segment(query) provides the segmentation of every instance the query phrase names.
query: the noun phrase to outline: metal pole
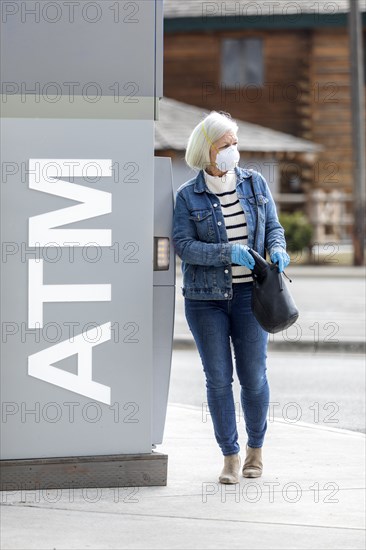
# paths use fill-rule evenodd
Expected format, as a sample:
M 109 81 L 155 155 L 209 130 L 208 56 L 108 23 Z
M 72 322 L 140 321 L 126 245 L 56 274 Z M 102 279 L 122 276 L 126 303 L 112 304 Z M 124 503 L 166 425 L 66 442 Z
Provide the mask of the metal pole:
M 351 75 L 351 97 L 352 121 L 353 165 L 353 211 L 354 215 L 353 238 L 353 247 L 354 251 L 353 262 L 354 265 L 364 265 L 365 235 L 365 184 L 366 180 L 365 167 L 365 147 L 364 78 L 361 14 L 359 4 L 359 0 L 349 0 L 350 11 L 349 12 L 349 31 L 350 53 Z

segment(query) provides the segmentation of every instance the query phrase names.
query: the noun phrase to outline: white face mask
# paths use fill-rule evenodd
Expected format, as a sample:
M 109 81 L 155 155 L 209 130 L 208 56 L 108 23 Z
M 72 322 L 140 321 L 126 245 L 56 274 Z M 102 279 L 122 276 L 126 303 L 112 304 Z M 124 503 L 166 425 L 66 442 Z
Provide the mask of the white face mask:
M 216 164 L 219 169 L 224 172 L 224 171 L 233 170 L 240 158 L 240 154 L 237 148 L 237 145 L 231 145 L 218 153 L 216 159 Z

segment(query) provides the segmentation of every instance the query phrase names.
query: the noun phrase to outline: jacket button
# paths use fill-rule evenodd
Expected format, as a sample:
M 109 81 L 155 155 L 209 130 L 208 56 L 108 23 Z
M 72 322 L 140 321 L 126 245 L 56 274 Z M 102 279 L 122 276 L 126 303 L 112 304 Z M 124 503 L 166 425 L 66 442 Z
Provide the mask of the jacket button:
M 218 206 L 217 203 L 214 203 L 213 206 L 216 207 Z
M 228 269 L 225 269 L 224 272 L 227 273 L 228 273 Z
M 221 226 L 222 222 L 220 221 L 218 221 L 218 225 Z
M 228 293 L 226 293 L 225 292 L 224 297 L 228 297 Z

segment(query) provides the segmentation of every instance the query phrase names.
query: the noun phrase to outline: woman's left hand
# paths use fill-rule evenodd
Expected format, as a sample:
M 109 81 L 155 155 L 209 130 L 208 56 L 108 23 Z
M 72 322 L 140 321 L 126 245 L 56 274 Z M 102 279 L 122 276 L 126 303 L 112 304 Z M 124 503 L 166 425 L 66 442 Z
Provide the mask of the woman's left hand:
M 272 263 L 278 263 L 278 267 L 280 273 L 281 272 L 288 266 L 290 262 L 290 258 L 288 254 L 286 252 L 282 252 L 276 251 L 278 252 L 275 252 L 270 256 Z

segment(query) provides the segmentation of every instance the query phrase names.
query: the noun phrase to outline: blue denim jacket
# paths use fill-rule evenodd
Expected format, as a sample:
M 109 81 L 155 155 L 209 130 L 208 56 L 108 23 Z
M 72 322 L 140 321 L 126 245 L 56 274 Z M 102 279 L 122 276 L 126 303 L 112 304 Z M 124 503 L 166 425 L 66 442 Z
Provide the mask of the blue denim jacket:
M 176 252 L 182 261 L 183 284 L 182 293 L 186 298 L 203 300 L 222 299 L 232 299 L 233 294 L 232 283 L 231 251 L 232 245 L 228 240 L 223 214 L 218 197 L 207 188 L 202 169 L 198 175 L 180 186 L 176 193 L 173 220 L 173 244 Z M 246 217 L 248 237 L 247 246 L 254 248 L 253 240 L 257 222 L 257 218 L 259 214 L 259 230 L 256 239 L 256 251 L 265 258 L 265 248 L 270 255 L 276 251 L 286 251 L 285 231 L 279 222 L 275 204 L 266 180 L 258 171 L 235 167 L 237 179 L 236 186 L 237 195 Z M 258 205 L 251 189 L 250 176 L 252 179 Z

